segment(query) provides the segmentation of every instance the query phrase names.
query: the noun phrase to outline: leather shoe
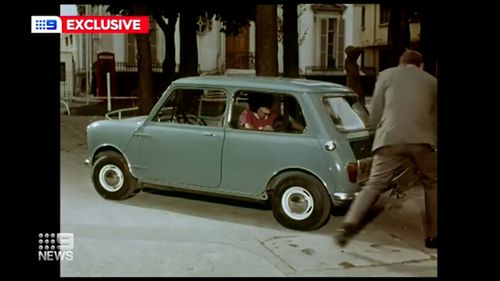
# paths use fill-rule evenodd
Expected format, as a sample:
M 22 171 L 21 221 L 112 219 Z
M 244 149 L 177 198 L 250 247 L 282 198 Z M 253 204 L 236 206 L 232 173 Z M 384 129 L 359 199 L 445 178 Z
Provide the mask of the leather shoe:
M 437 249 L 437 236 L 433 237 L 429 237 L 425 239 L 425 247 L 428 248 L 433 249 Z
M 342 248 L 346 246 L 354 235 L 358 232 L 359 228 L 360 227 L 356 224 L 345 223 L 343 226 L 340 230 L 340 233 L 336 235 L 335 239 L 336 239 L 337 244 Z

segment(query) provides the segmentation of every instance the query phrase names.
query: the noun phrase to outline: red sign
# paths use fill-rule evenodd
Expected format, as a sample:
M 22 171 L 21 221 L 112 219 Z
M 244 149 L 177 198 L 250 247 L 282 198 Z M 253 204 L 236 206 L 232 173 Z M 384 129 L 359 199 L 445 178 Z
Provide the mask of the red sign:
M 149 20 L 148 16 L 61 16 L 62 26 L 62 33 L 98 33 L 102 34 L 107 33 L 149 33 Z

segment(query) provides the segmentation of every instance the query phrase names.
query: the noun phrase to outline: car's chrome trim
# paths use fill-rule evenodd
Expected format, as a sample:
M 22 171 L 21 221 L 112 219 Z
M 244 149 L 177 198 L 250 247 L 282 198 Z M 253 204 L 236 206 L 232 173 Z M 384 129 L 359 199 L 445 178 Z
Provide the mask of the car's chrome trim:
M 355 194 L 350 194 L 342 192 L 336 192 L 334 193 L 333 194 L 333 199 L 337 201 L 350 201 L 354 200 L 354 199 L 358 194 L 358 192 L 354 193 Z

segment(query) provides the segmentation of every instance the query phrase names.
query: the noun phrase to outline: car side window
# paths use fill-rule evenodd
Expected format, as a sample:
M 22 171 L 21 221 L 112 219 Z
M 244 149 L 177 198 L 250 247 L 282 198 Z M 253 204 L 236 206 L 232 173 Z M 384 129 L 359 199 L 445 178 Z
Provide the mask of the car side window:
M 173 123 L 214 127 L 223 127 L 224 121 L 224 114 L 226 107 L 226 94 L 223 90 L 207 89 L 175 89 L 169 96 L 163 105 L 156 114 L 152 121 L 164 123 Z
M 235 93 L 232 101 L 231 114 L 229 124 L 231 128 L 240 129 L 258 130 L 262 131 L 288 133 L 303 133 L 306 123 L 300 105 L 295 97 L 289 94 L 275 93 L 266 93 L 255 91 L 248 91 L 240 90 Z

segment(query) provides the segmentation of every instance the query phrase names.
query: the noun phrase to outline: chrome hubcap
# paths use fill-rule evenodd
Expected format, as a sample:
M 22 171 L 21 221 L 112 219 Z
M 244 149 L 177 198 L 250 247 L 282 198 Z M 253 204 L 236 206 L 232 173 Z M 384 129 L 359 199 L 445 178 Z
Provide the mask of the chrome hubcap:
M 287 216 L 295 220 L 304 220 L 310 216 L 314 208 L 314 201 L 312 195 L 305 189 L 298 186 L 294 186 L 287 189 L 283 195 L 281 200 L 281 204 L 282 208 Z
M 106 164 L 108 165 L 103 166 L 100 171 L 99 174 L 99 181 L 102 187 L 106 190 L 110 192 L 115 192 L 119 190 L 123 186 L 124 180 L 124 176 L 120 168 L 115 165 L 111 164 Z

